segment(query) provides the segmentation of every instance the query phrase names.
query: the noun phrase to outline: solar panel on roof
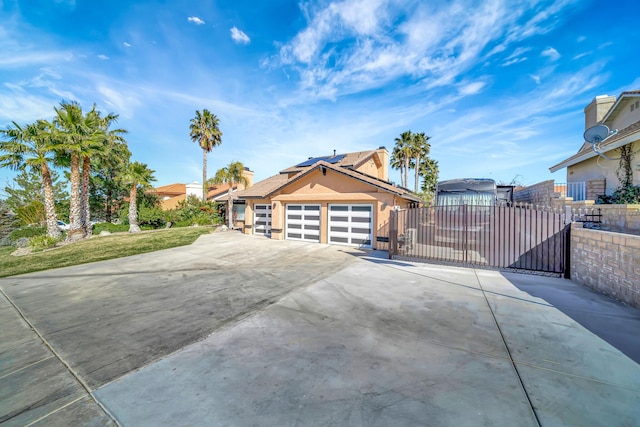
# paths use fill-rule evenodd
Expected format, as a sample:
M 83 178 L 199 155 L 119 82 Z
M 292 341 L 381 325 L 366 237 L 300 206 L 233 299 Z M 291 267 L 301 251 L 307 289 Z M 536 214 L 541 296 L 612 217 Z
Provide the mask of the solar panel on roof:
M 301 163 L 296 165 L 296 167 L 304 167 L 311 166 L 320 161 L 326 161 L 327 163 L 334 164 L 342 160 L 345 156 L 344 154 L 340 154 L 342 155 L 332 156 L 325 156 L 312 158 L 305 161 Z
M 342 160 L 345 156 L 345 154 L 341 154 L 333 157 L 328 158 L 326 161 L 331 164 L 333 164 L 337 163 Z

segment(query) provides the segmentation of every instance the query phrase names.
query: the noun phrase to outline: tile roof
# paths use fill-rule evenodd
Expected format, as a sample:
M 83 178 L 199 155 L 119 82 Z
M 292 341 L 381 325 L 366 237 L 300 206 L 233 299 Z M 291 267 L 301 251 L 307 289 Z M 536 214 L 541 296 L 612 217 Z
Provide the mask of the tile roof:
M 418 202 L 422 201 L 409 190 L 392 184 L 391 183 L 352 169 L 347 166 L 342 166 L 338 164 L 333 164 L 323 161 L 319 161 L 313 165 L 305 168 L 290 178 L 284 173 L 273 176 L 257 183 L 247 190 L 237 193 L 237 198 L 267 198 L 282 188 L 300 179 L 316 169 L 323 167 L 361 181 L 409 200 Z M 353 165 L 352 161 L 359 161 L 363 159 L 359 156 L 353 156 L 349 161 L 349 165 Z
M 182 194 L 186 193 L 186 184 L 174 183 L 175 184 L 171 184 L 163 186 L 157 187 L 154 189 L 157 194 L 168 194 L 166 195 L 173 194 Z
M 288 176 L 285 174 L 278 174 L 265 179 L 256 183 L 252 186 L 245 190 L 241 191 L 237 193 L 238 198 L 264 198 L 268 194 L 279 188 L 288 181 Z
M 367 150 L 369 151 L 364 151 L 341 154 L 337 154 L 336 156 L 344 156 L 341 160 L 333 164 L 335 165 L 347 168 L 356 168 L 366 161 L 378 151 L 374 150 Z M 303 171 L 314 166 L 316 164 L 309 166 L 299 166 L 295 165 L 281 171 L 282 174 L 285 174 Z M 334 156 L 325 156 L 328 158 Z M 303 162 L 297 163 L 299 164 L 305 163 Z

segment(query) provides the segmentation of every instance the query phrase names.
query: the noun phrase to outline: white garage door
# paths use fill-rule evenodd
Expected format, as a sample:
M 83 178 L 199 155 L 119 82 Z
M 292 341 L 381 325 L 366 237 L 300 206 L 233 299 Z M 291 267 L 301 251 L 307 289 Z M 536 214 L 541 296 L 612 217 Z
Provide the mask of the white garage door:
M 371 247 L 373 222 L 373 205 L 361 205 L 357 204 L 351 205 L 333 204 L 329 206 L 329 231 L 328 233 L 329 243 L 350 245 L 362 247 Z
M 255 204 L 254 207 L 254 234 L 260 234 L 270 236 L 271 234 L 271 224 L 272 210 L 270 204 Z
M 288 204 L 286 207 L 286 239 L 293 240 L 299 240 L 313 242 L 320 242 L 320 205 L 311 205 L 305 204 L 298 205 Z

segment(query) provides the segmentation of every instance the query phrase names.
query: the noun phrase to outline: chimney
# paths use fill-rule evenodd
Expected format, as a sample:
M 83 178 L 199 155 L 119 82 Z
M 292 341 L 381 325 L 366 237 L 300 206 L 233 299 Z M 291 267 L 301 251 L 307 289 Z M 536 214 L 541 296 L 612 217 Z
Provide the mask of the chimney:
M 604 117 L 610 109 L 616 100 L 615 96 L 601 95 L 595 97 L 588 106 L 584 108 L 585 120 L 585 130 L 597 125 L 597 124 L 601 122 Z
M 385 181 L 389 181 L 389 153 L 385 146 L 380 146 L 376 151 L 381 164 L 378 168 L 378 178 Z
M 249 169 L 248 167 L 244 167 L 242 174 L 246 179 L 247 181 L 247 185 L 243 188 L 248 188 L 252 186 L 253 185 L 254 177 L 254 172 Z

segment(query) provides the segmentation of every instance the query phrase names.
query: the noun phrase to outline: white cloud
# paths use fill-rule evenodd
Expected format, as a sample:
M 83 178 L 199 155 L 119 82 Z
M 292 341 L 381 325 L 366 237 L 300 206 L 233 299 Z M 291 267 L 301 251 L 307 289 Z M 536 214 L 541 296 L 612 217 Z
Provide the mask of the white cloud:
M 131 44 L 127 42 L 123 42 L 123 45 L 128 48 L 132 46 Z
M 107 55 L 101 54 L 96 56 L 98 57 L 98 58 L 102 60 L 108 60 L 110 59 Z
M 536 0 L 533 6 L 527 1 L 506 4 L 502 0 L 442 2 L 396 2 L 356 0 L 344 0 L 313 9 L 308 2 L 302 4 L 308 23 L 296 36 L 280 48 L 278 60 L 267 62 L 272 66 L 280 65 L 298 73 L 301 89 L 313 97 L 330 99 L 379 87 L 404 76 L 421 79 L 424 89 L 457 84 L 458 78 L 467 71 L 528 37 L 547 32 L 559 25 L 556 15 L 574 0 Z M 518 47 L 502 61 L 505 67 L 528 59 L 523 55 L 531 47 Z
M 235 26 L 230 29 L 231 36 L 233 40 L 237 43 L 242 44 L 247 44 L 250 42 L 250 38 L 247 35 L 247 34 L 240 30 L 236 27 Z
M 195 16 L 192 16 L 187 18 L 188 22 L 191 22 L 196 24 L 197 25 L 202 25 L 206 23 L 201 19 L 200 18 Z
M 541 56 L 543 56 L 548 57 L 551 61 L 555 61 L 561 57 L 560 53 L 555 49 L 552 47 L 548 47 L 548 48 L 544 50 L 541 52 Z
M 537 75 L 530 74 L 529 77 L 531 77 L 534 81 L 535 83 L 539 85 L 541 82 L 541 77 Z
M 522 62 L 527 61 L 528 58 L 526 57 L 520 57 L 518 58 L 514 58 L 510 60 L 503 62 L 502 66 L 506 67 L 514 64 Z
M 461 95 L 473 95 L 477 94 L 482 91 L 482 89 L 486 86 L 486 82 L 475 82 L 471 83 L 465 84 L 459 87 L 458 90 Z
M 63 51 L 57 52 L 39 52 L 37 51 L 20 54 L 13 53 L 9 51 L 5 51 L 4 53 L 0 53 L 0 67 L 7 68 L 16 67 L 14 68 L 25 67 L 40 64 L 44 64 L 49 65 L 55 63 L 70 61 L 73 57 L 72 53 Z
M 578 59 L 589 55 L 593 53 L 590 51 L 587 52 L 584 52 L 576 55 L 571 59 L 576 60 Z
M 120 114 L 125 117 L 132 117 L 135 108 L 140 105 L 140 102 L 133 92 L 128 91 L 126 95 L 123 93 L 114 89 L 100 84 L 97 88 L 97 92 L 104 97 L 104 103 L 113 109 L 118 114 Z

